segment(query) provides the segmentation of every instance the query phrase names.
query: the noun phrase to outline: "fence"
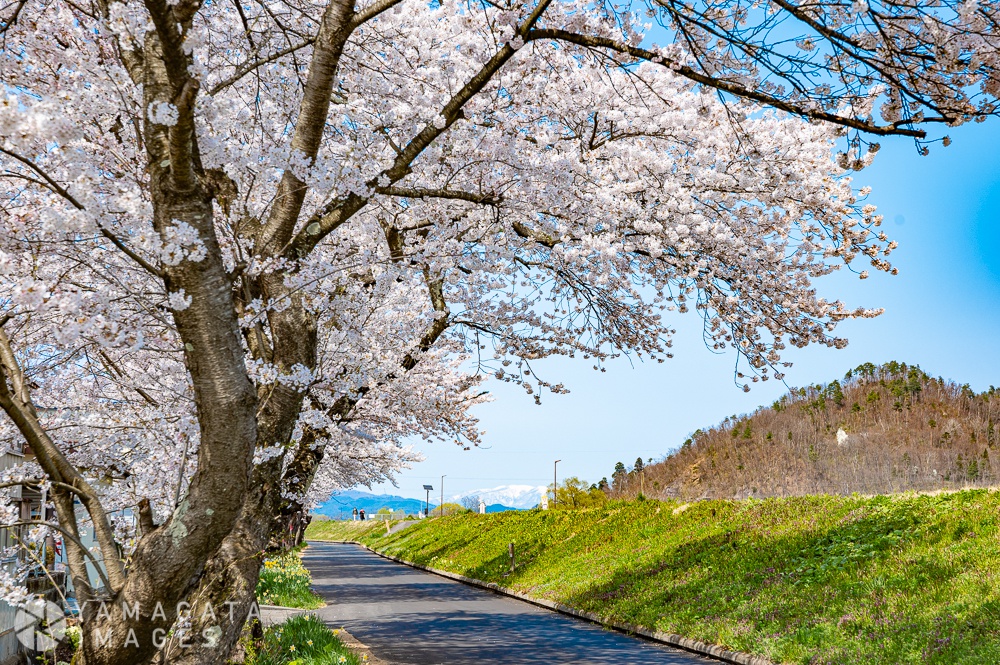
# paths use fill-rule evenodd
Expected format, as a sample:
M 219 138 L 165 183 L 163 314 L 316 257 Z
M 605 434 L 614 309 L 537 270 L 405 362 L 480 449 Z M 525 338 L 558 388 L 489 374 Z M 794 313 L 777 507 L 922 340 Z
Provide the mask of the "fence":
M 397 511 L 389 513 L 376 513 L 366 516 L 367 519 L 378 520 L 391 520 L 395 521 L 404 519 L 406 515 L 405 511 Z
M 19 658 L 20 645 L 15 632 L 15 625 L 14 621 L 16 609 L 4 601 L 0 601 L 0 665 L 18 662 Z M 24 462 L 24 455 L 20 451 L 4 450 L 0 454 L 0 469 L 7 469 L 18 465 Z M 6 528 L 0 528 L 0 550 L 5 550 L 13 545 L 14 541 L 10 529 Z M 12 572 L 17 563 L 15 558 L 9 559 L 0 559 L 0 567 L 8 572 Z M 22 499 L 22 490 L 20 486 L 7 489 L 10 498 L 16 501 Z
M 14 622 L 15 609 L 4 601 L 0 601 L 0 633 L 0 664 L 5 665 L 9 663 L 13 663 L 18 660 L 19 642 L 15 633 Z

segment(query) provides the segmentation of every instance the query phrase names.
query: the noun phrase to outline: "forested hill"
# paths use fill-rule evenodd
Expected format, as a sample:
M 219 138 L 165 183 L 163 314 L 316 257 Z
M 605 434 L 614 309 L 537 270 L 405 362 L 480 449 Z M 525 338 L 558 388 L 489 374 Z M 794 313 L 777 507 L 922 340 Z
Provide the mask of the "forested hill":
M 691 498 L 708 497 L 756 497 L 813 494 L 883 493 L 995 485 L 1000 479 L 1000 448 L 996 446 L 1000 425 L 1000 389 L 977 394 L 967 386 L 929 376 L 916 365 L 892 362 L 879 366 L 867 363 L 848 372 L 843 380 L 793 390 L 769 407 L 762 407 L 749 416 L 729 417 L 716 427 L 695 432 L 678 451 L 638 472 L 618 473 L 613 480 L 613 494 L 632 497 L 644 489 L 647 496 Z

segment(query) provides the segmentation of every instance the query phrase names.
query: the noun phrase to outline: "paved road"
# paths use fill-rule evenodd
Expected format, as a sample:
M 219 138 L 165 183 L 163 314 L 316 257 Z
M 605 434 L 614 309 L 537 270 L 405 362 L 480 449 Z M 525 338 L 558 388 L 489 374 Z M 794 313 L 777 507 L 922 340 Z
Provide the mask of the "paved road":
M 490 665 L 494 664 L 525 665 L 539 664 L 608 665 L 707 665 L 718 662 L 612 631 L 532 605 L 392 562 L 354 545 L 311 542 L 303 561 L 311 573 L 314 587 L 329 604 L 316 613 L 331 625 L 342 626 L 370 648 L 374 655 L 396 665 Z

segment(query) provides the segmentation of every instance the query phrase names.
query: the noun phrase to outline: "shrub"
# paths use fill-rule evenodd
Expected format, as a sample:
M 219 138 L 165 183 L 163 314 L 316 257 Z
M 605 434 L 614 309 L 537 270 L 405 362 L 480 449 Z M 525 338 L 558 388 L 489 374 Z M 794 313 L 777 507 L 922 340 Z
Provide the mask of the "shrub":
M 324 601 L 311 590 L 311 576 L 302 563 L 297 550 L 266 559 L 262 568 L 256 592 L 258 603 L 306 609 L 314 609 L 324 605 Z
M 245 665 L 358 665 L 363 661 L 345 645 L 337 635 L 338 631 L 329 629 L 316 615 L 303 615 L 288 619 L 284 623 L 266 628 L 262 639 L 254 640 L 248 637 L 244 637 L 244 646 L 246 653 Z

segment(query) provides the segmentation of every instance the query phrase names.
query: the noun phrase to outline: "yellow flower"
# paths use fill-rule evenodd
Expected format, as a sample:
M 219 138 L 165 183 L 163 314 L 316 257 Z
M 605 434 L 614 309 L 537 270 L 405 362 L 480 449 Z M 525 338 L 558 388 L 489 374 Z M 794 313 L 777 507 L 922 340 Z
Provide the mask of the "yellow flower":
M 294 652 L 296 649 L 294 645 L 291 645 L 289 648 L 291 652 Z
M 312 640 L 308 640 L 307 643 L 308 646 L 313 646 L 313 642 Z
M 345 656 L 341 655 L 338 659 L 338 663 L 346 663 L 347 660 Z

